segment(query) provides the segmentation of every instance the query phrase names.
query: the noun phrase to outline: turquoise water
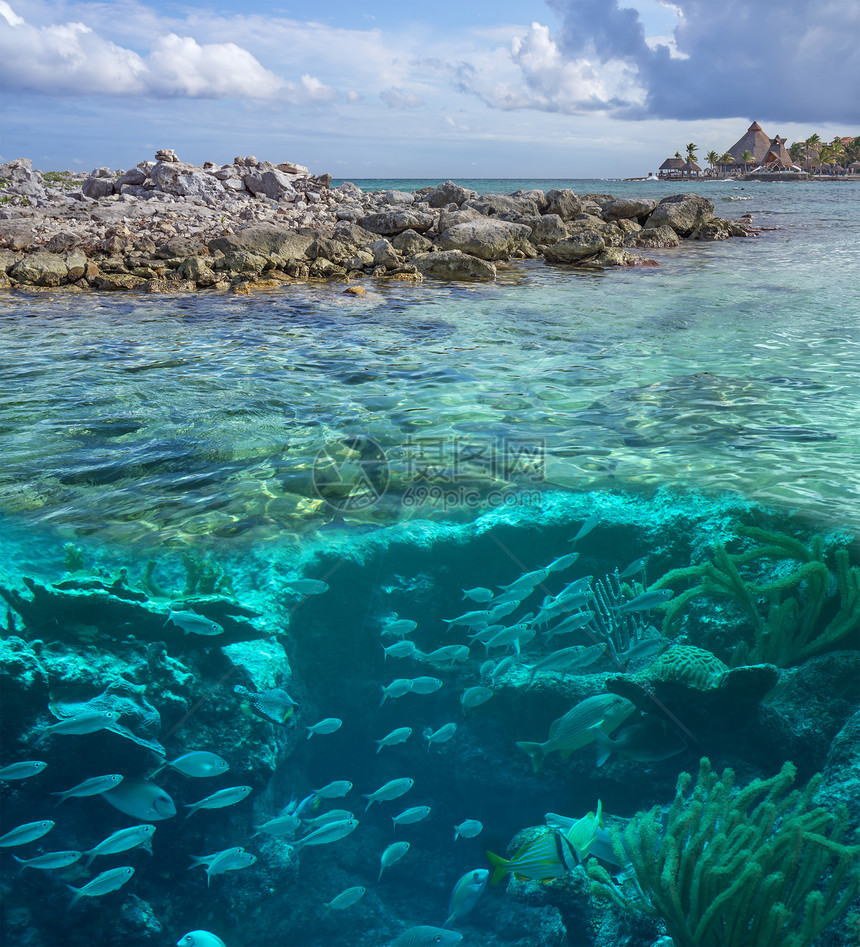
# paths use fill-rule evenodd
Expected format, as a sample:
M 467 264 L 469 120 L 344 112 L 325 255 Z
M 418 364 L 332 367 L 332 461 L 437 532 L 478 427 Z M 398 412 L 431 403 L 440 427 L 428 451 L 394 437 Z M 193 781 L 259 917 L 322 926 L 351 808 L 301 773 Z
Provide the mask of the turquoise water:
M 713 183 L 682 186 L 713 199 L 719 217 L 750 215 L 761 236 L 650 253 L 660 267 L 581 274 L 528 261 L 501 269 L 494 284 L 368 284 L 366 297 L 345 296 L 341 284 L 295 285 L 255 296 L 0 295 L 1 586 L 22 591 L 25 577 L 47 589 L 66 576 L 65 594 L 10 610 L 5 627 L 32 643 L 49 684 L 28 690 L 5 737 L 2 764 L 32 757 L 27 728 L 50 722 L 47 690 L 93 698 L 118 674 L 142 688 L 163 719 L 159 738 L 171 759 L 192 748 L 218 751 L 231 761 L 231 775 L 210 780 L 215 790 L 247 781 L 254 795 L 240 806 L 157 823 L 153 854 L 103 864 L 136 866 L 136 876 L 118 893 L 83 900 L 73 932 L 63 929 L 66 891 L 51 871 L 3 875 L 14 900 L 3 925 L 20 943 L 175 943 L 187 929 L 218 931 L 229 947 L 280 942 L 309 947 L 386 944 L 405 926 L 443 922 L 453 882 L 550 810 L 579 818 L 601 801 L 617 817 L 671 801 L 678 771 L 695 772 L 701 754 L 749 779 L 779 770 L 781 747 L 747 751 L 701 736 L 678 758 L 597 769 L 586 751 L 532 773 L 514 741 L 545 739 L 547 726 L 613 670 L 608 663 L 564 686 L 530 689 L 503 674 L 493 701 L 464 714 L 458 700 L 466 687 L 486 684 L 484 649 L 474 642 L 468 663 L 448 669 L 382 658 L 379 631 L 398 616 L 419 623 L 413 638 L 422 650 L 468 642 L 464 627 L 447 632 L 442 622 L 472 607 L 461 589 L 498 586 L 575 549 L 581 553 L 566 579 L 605 575 L 643 555 L 650 559 L 631 596 L 669 571 L 709 557 L 717 541 L 736 544 L 747 525 L 849 545 L 860 524 L 860 306 L 856 289 L 860 191 L 854 183 Z M 527 904 L 495 887 L 459 927 L 472 945 L 605 944 L 576 923 L 582 891 Z M 355 810 L 361 827 L 349 841 L 289 854 L 278 840 L 248 841 L 255 826 L 335 778 L 353 781 L 355 795 L 325 804 Z M 46 742 L 42 791 L 58 791 L 103 771 L 145 778 L 153 760 L 138 743 L 95 732 Z M 88 846 L 129 823 L 96 797 L 65 802 L 49 851 Z M 729 663 L 743 617 L 720 604 L 689 613 L 679 640 L 709 648 Z M 578 192 L 664 196 L 678 191 L 677 182 L 459 181 L 482 192 L 571 186 Z M 285 726 L 262 719 L 232 693 L 236 682 L 252 690 L 285 687 L 299 705 Z M 206 880 L 187 869 L 187 857 L 242 844 L 258 856 L 255 866 Z M 376 884 L 380 853 L 393 839 L 390 815 L 426 803 L 433 816 L 397 831 L 412 852 Z M 198 610 L 224 625 L 228 643 L 162 627 L 168 608 Z M 49 816 L 47 796 L 9 784 L 4 828 Z M 446 685 L 436 694 L 379 702 L 380 686 L 401 675 L 437 675 Z M 356 796 L 405 775 L 416 785 L 403 800 L 365 809 Z M 212 792 L 208 782 L 168 772 L 158 779 L 181 806 Z M 360 884 L 368 893 L 348 913 L 322 909 L 341 889 Z M 375 739 L 404 724 L 413 727 L 412 741 L 376 752 Z M 454 720 L 456 738 L 427 750 L 420 733 Z M 468 817 L 482 820 L 484 835 L 453 844 L 453 826 Z M 341 732 L 306 739 L 304 728 L 327 716 L 344 720 Z M 288 582 L 303 577 L 327 582 L 325 594 L 302 596 Z M 132 607 L 112 585 L 121 567 L 141 600 Z M 207 563 L 230 584 L 191 580 L 194 564 Z M 634 927 L 617 934 L 650 945 L 660 931 Z M 411 190 L 433 182 L 389 180 L 358 185 Z M 824 761 L 813 754 L 798 763 L 806 780 Z M 124 910 L 122 924 L 112 929 L 100 905 Z M 93 875 L 73 869 L 61 879 L 79 887 Z M 592 514 L 594 529 L 572 547 L 569 541 Z M 44 919 L 31 909 L 42 898 L 58 907 Z M 524 660 L 548 651 L 539 634 Z

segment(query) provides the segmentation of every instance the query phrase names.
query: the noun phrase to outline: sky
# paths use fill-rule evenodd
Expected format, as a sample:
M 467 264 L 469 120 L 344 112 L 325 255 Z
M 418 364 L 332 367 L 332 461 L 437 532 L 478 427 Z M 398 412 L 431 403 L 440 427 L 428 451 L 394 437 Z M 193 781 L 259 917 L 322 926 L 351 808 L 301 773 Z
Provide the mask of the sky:
M 0 162 L 27 156 L 41 170 L 127 168 L 172 147 L 183 161 L 229 163 L 238 155 L 298 163 L 336 178 L 559 178 L 644 176 L 689 142 L 698 144 L 700 163 L 710 149 L 723 153 L 757 120 L 768 134 L 801 141 L 815 131 L 825 140 L 860 132 L 860 0 L 496 0 L 435 0 L 427 5 L 391 0 L 326 0 L 316 5 L 238 0 L 187 3 L 131 0 L 0 0 Z

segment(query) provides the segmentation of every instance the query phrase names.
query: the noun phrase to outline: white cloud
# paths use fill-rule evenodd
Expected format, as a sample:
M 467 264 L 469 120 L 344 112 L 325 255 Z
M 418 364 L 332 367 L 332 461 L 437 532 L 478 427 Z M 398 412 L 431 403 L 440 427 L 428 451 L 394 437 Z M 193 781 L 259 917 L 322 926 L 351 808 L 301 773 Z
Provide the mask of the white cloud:
M 422 107 L 425 103 L 424 98 L 420 95 L 408 92 L 401 88 L 394 87 L 384 90 L 379 93 L 379 98 L 383 101 L 391 108 L 407 108 L 412 109 Z
M 277 99 L 299 105 L 327 102 L 339 97 L 337 91 L 310 74 L 303 74 L 298 82 L 287 81 L 263 66 L 251 52 L 232 42 L 202 44 L 190 36 L 170 32 L 155 37 L 147 54 L 142 55 L 101 36 L 86 24 L 78 22 L 33 26 L 16 14 L 5 0 L 0 0 L 0 88 L 58 95 L 100 94 L 105 95 L 135 95 L 161 97 Z

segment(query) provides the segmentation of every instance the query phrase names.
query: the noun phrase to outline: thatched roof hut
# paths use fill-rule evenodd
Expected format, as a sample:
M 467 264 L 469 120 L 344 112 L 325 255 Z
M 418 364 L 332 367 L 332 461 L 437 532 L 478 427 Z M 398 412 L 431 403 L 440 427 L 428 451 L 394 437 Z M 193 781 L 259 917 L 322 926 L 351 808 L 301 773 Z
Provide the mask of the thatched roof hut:
M 658 171 L 674 171 L 678 172 L 681 171 L 684 165 L 684 161 L 679 157 L 671 157 L 666 159 L 660 167 Z
M 701 172 L 701 168 L 697 165 L 695 161 L 689 160 L 681 167 L 681 173 L 691 177 L 694 175 L 698 176 Z
M 743 154 L 748 150 L 753 156 L 752 164 L 757 165 L 762 164 L 771 146 L 772 140 L 762 129 L 758 122 L 753 122 L 741 139 L 728 149 L 728 153 L 735 159 L 735 166 L 744 165 Z
M 792 168 L 793 163 L 785 146 L 786 139 L 775 136 L 772 140 L 769 148 L 762 162 L 763 165 L 770 170 L 788 170 Z

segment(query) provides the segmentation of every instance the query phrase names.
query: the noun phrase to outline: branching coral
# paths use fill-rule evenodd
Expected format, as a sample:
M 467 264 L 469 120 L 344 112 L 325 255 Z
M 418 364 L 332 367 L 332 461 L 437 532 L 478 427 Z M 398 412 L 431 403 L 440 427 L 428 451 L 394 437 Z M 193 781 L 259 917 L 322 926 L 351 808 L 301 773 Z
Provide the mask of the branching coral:
M 721 777 L 711 772 L 708 759 L 702 759 L 697 782 L 690 792 L 691 775 L 684 773 L 679 777 L 675 800 L 665 818 L 659 807 L 631 818 L 623 833 L 612 833 L 616 855 L 633 866 L 637 888 L 628 896 L 613 885 L 606 871 L 593 862 L 588 866 L 594 894 L 662 918 L 676 947 L 804 947 L 845 911 L 860 888 L 860 844 L 845 844 L 846 811 L 833 814 L 821 807 L 809 807 L 821 778 L 816 776 L 803 791 L 788 791 L 795 777 L 795 767 L 787 762 L 778 775 L 734 791 L 732 770 L 726 770 Z
M 692 580 L 695 584 L 673 598 L 665 607 L 663 634 L 669 638 L 676 634 L 686 605 L 697 596 L 731 599 L 738 605 L 752 626 L 755 637 L 751 648 L 741 643 L 732 657 L 732 664 L 772 663 L 784 667 L 795 665 L 855 635 L 854 645 L 860 640 L 860 567 L 850 564 L 847 547 L 837 548 L 829 557 L 821 537 L 815 537 L 809 547 L 786 534 L 748 527 L 741 532 L 754 544 L 740 553 L 730 553 L 720 544 L 715 547 L 713 560 L 694 566 L 673 570 L 661 577 L 652 587 L 661 588 Z M 794 563 L 789 570 L 775 575 L 778 563 Z M 769 564 L 770 577 L 760 575 Z

